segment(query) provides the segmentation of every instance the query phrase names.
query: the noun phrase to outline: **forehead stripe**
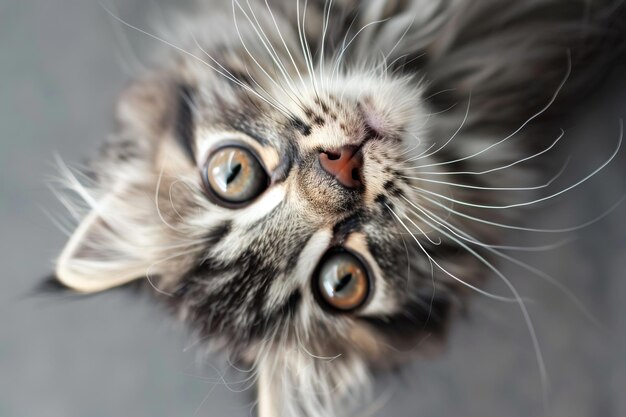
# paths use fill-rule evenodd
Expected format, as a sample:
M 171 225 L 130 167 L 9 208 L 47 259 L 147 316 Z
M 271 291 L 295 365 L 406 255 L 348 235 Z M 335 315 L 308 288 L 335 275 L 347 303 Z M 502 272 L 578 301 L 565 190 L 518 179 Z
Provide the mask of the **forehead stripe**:
M 332 245 L 339 245 L 343 243 L 350 234 L 355 232 L 361 230 L 361 225 L 363 220 L 363 216 L 361 212 L 357 212 L 339 222 L 334 225 L 332 235 Z
M 195 162 L 194 135 L 194 120 L 192 107 L 193 103 L 193 92 L 191 87 L 187 85 L 179 85 L 177 90 L 175 131 L 176 139 L 188 157 Z
M 419 329 L 426 333 L 431 333 L 437 335 L 444 334 L 452 308 L 452 301 L 444 292 L 431 295 L 419 296 L 413 299 L 408 300 L 402 307 L 400 312 L 389 315 L 366 316 L 359 319 L 372 326 L 380 332 L 387 335 L 394 336 L 402 336 Z
M 257 142 L 262 146 L 266 146 L 270 145 L 269 141 L 265 138 L 254 131 L 246 120 L 238 120 L 232 123 L 232 128 L 248 136 Z

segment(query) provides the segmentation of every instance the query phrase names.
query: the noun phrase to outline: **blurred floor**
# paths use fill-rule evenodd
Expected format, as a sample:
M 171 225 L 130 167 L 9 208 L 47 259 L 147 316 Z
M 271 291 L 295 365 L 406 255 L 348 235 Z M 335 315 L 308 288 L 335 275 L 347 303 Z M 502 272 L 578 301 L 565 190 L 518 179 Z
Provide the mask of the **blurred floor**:
M 184 330 L 149 301 L 118 291 L 80 299 L 29 296 L 32 287 L 52 269 L 52 260 L 61 250 L 65 237 L 45 213 L 64 213 L 44 182 L 54 173 L 54 153 L 74 163 L 89 155 L 111 129 L 113 100 L 129 76 L 129 57 L 124 40 L 127 35 L 138 54 L 153 45 L 150 40 L 119 28 L 96 1 L 72 0 L 39 1 L 0 0 L 0 264 L 3 268 L 0 283 L 0 416 L 91 417 L 133 416 L 138 417 L 249 416 L 253 393 L 236 393 L 210 379 L 228 367 L 216 358 L 197 365 L 195 349 L 186 349 L 190 342 Z M 503 268 L 521 293 L 534 301 L 530 308 L 551 381 L 548 411 L 542 415 L 541 390 L 536 361 L 527 329 L 517 308 L 475 296 L 468 320 L 456 322 L 447 352 L 439 359 L 413 364 L 400 376 L 384 377 L 377 384 L 377 395 L 391 388 L 391 399 L 374 415 L 405 417 L 494 416 L 613 417 L 626 416 L 626 302 L 626 204 L 604 219 L 579 233 L 578 240 L 562 248 L 542 253 L 524 253 L 519 257 L 551 275 L 580 299 L 602 326 L 595 326 L 562 290 L 516 267 Z M 615 71 L 601 92 L 585 102 L 572 122 L 566 123 L 570 180 L 582 177 L 604 161 L 617 143 L 619 118 L 626 118 L 626 81 L 623 68 Z M 610 166 L 587 185 L 534 211 L 533 227 L 560 227 L 579 223 L 598 215 L 617 201 L 626 189 L 626 148 Z M 155 0 L 117 1 L 115 13 L 150 30 L 145 10 L 154 10 Z M 247 377 L 231 371 L 224 378 L 233 381 Z M 535 240 L 520 235 L 512 238 L 527 244 Z

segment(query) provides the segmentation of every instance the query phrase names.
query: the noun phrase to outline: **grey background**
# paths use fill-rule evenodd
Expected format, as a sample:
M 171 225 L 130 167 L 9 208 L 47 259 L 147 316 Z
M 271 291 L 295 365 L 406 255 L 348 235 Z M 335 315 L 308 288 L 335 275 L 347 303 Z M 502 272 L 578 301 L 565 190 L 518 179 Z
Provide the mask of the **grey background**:
M 66 161 L 75 163 L 90 155 L 112 126 L 113 100 L 132 71 L 133 60 L 126 45 L 127 37 L 139 55 L 154 42 L 118 27 L 95 0 L 0 0 L 0 267 L 0 415 L 33 417 L 194 416 L 248 416 L 252 410 L 253 392 L 236 393 L 243 384 L 214 383 L 217 377 L 233 383 L 248 376 L 232 371 L 220 358 L 200 358 L 185 330 L 148 300 L 118 291 L 80 299 L 32 295 L 33 286 L 52 270 L 52 262 L 67 238 L 45 213 L 64 214 L 45 182 L 55 171 L 53 154 L 58 153 Z M 626 279 L 626 205 L 622 205 L 609 216 L 579 233 L 576 241 L 553 251 L 517 255 L 553 276 L 579 298 L 600 324 L 595 326 L 562 290 L 517 268 L 505 266 L 504 270 L 522 294 L 534 301 L 529 305 L 551 380 L 548 408 L 543 410 L 538 370 L 527 329 L 517 307 L 474 297 L 469 318 L 455 323 L 448 349 L 442 357 L 409 365 L 401 374 L 378 378 L 375 395 L 384 405 L 374 416 L 528 416 L 609 417 L 626 416 Z M 584 102 L 572 121 L 564 122 L 567 131 L 565 152 L 570 156 L 569 179 L 578 178 L 601 163 L 616 145 L 619 118 L 626 118 L 626 80 L 623 68 L 615 69 L 602 90 Z M 616 162 L 585 186 L 530 213 L 528 222 L 537 227 L 557 227 L 580 223 L 603 212 L 625 193 L 626 150 L 622 150 Z M 114 11 L 124 18 L 149 30 L 148 12 L 159 11 L 152 0 L 118 1 Z M 539 242 L 536 236 L 511 236 L 521 243 Z M 501 290 L 494 278 L 491 290 Z

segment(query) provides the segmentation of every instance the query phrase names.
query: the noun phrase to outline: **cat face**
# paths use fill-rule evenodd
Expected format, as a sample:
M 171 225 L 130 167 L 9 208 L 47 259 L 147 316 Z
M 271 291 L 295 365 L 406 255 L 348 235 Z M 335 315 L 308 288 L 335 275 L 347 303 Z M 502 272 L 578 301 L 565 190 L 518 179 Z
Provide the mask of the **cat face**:
M 308 351 L 320 356 L 367 355 L 382 362 L 387 345 L 396 346 L 401 341 L 415 344 L 430 329 L 441 325 L 447 310 L 433 303 L 441 298 L 432 282 L 428 257 L 416 255 L 421 249 L 405 235 L 414 218 L 399 222 L 397 216 L 406 216 L 408 203 L 419 199 L 409 178 L 410 157 L 424 151 L 417 141 L 425 132 L 426 111 L 421 102 L 421 87 L 409 79 L 361 74 L 341 75 L 331 85 L 315 86 L 312 79 L 304 80 L 296 100 L 285 96 L 285 91 L 263 87 L 281 108 L 252 95 L 246 88 L 216 74 L 179 67 L 175 74 L 194 74 L 185 80 L 168 75 L 131 86 L 121 101 L 119 111 L 123 134 L 130 138 L 110 145 L 96 172 L 105 191 L 76 246 L 62 256 L 58 276 L 69 286 L 86 291 L 99 290 L 148 275 L 155 288 L 202 332 L 224 342 L 243 357 L 256 357 L 259 343 L 275 338 L 274 343 L 305 344 Z M 94 271 L 81 270 L 85 263 L 98 263 L 100 279 L 94 277 Z
M 432 229 L 419 221 L 410 205 L 420 201 L 411 174 L 412 159 L 426 151 L 428 110 L 424 107 L 421 85 L 408 76 L 390 76 L 383 71 L 350 71 L 322 80 L 318 74 L 307 74 L 304 61 L 289 73 L 291 86 L 263 76 L 262 69 L 245 66 L 245 50 L 231 47 L 220 55 L 220 44 L 212 52 L 228 77 L 217 74 L 193 59 L 182 59 L 174 67 L 150 75 L 127 88 L 118 106 L 119 132 L 94 165 L 96 187 L 83 191 L 93 207 L 60 258 L 57 274 L 61 282 L 80 291 L 102 290 L 134 279 L 147 279 L 159 295 L 214 346 L 225 346 L 233 357 L 257 363 L 262 357 L 282 358 L 280 368 L 289 369 L 305 359 L 338 357 L 331 366 L 316 371 L 329 380 L 319 386 L 333 387 L 345 373 L 364 374 L 367 364 L 392 365 L 423 346 L 433 346 L 440 339 L 450 308 L 450 293 L 429 260 L 435 238 Z M 429 239 L 416 241 L 408 232 L 420 232 Z M 271 57 L 260 54 L 255 58 L 270 61 Z

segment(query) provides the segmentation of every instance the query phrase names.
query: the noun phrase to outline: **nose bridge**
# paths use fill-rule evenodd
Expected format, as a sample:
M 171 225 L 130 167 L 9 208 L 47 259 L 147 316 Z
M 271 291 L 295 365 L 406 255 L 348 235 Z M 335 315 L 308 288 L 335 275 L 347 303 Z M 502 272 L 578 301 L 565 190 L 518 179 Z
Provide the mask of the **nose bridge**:
M 359 147 L 347 145 L 349 146 L 344 146 L 337 150 L 322 151 L 319 155 L 319 163 L 323 170 L 335 177 L 340 184 L 347 188 L 357 188 L 362 185 L 361 178 L 361 170 L 363 163 L 363 158 Z

